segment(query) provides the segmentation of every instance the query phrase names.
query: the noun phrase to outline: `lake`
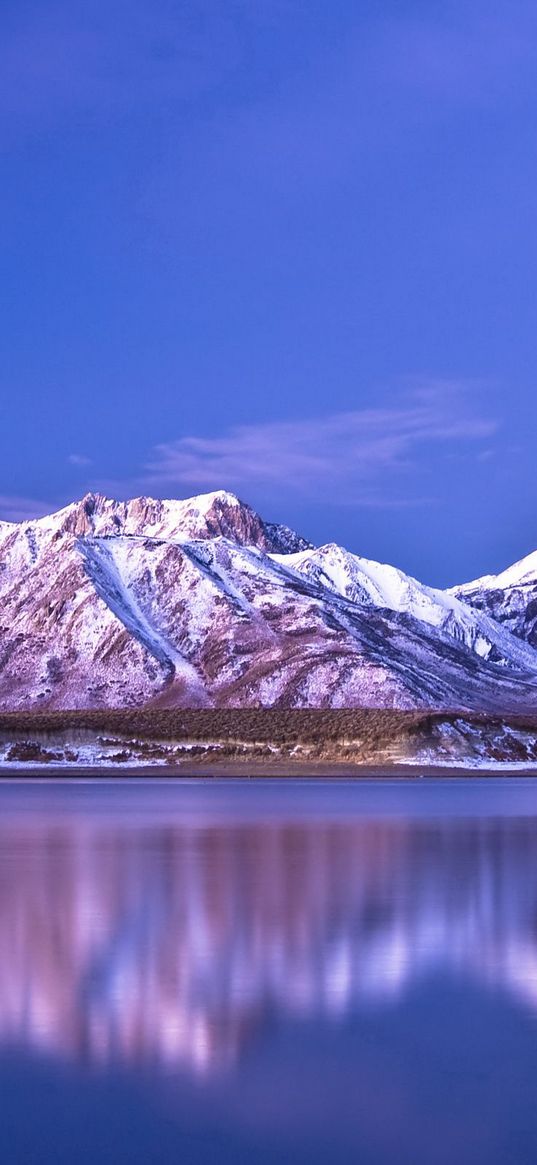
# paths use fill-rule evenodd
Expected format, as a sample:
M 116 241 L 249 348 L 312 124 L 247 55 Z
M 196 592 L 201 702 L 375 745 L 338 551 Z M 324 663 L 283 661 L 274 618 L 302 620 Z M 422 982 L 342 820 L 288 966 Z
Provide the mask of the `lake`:
M 0 1161 L 17 1165 L 196 1163 L 434 1165 L 536 1165 L 537 1152 L 537 779 L 310 781 L 25 781 L 0 783 Z

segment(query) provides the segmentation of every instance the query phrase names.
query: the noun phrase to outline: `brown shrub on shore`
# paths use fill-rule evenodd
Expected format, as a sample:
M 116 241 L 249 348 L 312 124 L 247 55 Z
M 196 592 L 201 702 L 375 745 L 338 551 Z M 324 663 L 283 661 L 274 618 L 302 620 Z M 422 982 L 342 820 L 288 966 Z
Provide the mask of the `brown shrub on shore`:
M 130 738 L 139 741 L 164 741 L 178 743 L 219 743 L 230 753 L 245 744 L 262 748 L 272 744 L 284 749 L 298 747 L 356 749 L 364 754 L 384 748 L 403 748 L 418 736 L 422 739 L 430 737 L 436 726 L 461 718 L 468 724 L 489 729 L 507 724 L 518 729 L 537 730 L 537 714 L 503 717 L 494 715 L 453 711 L 406 711 L 387 709 L 283 709 L 276 708 L 173 710 L 152 708 L 132 710 L 49 711 L 0 713 L 0 737 L 13 742 L 35 736 L 52 740 L 62 734 L 84 730 L 103 736 Z
M 9 762 L 32 763 L 36 762 L 43 763 L 50 763 L 63 760 L 63 754 L 56 751 L 45 749 L 34 741 L 21 741 L 13 744 L 8 751 L 5 758 Z

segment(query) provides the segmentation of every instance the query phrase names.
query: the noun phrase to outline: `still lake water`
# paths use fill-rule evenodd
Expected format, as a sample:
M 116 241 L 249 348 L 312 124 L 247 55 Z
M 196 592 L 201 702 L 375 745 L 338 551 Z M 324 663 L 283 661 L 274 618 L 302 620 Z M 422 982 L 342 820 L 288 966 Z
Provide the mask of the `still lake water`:
M 109 1165 L 358 1163 L 362 1165 L 519 1165 L 537 1163 L 537 780 L 470 779 L 466 781 L 302 782 L 0 783 L 0 1162 L 16 1165 Z

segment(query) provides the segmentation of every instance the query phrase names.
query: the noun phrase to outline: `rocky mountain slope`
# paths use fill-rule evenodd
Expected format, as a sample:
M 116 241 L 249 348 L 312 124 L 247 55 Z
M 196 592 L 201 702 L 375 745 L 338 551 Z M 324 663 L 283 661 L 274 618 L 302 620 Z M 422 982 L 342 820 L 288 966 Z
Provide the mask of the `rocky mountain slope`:
M 444 592 L 428 588 L 394 568 L 359 558 L 334 545 L 315 549 L 286 527 L 268 523 L 230 493 L 219 492 L 183 501 L 159 501 L 143 498 L 121 503 L 93 494 L 47 518 L 20 524 L 0 523 L 0 708 L 132 706 L 314 706 L 443 707 L 510 711 L 534 707 L 537 695 L 537 652 L 521 626 L 513 627 L 466 591 Z

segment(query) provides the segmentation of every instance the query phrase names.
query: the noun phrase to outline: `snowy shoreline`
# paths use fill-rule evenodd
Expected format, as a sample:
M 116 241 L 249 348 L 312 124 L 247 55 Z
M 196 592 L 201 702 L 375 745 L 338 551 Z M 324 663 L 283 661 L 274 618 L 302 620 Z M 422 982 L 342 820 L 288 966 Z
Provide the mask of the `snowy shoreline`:
M 197 745 L 171 746 L 165 755 L 149 756 L 131 746 L 129 750 L 118 747 L 117 752 L 85 748 L 75 755 L 68 749 L 45 749 L 39 759 L 15 759 L 8 749 L 0 749 L 0 778 L 26 774 L 46 778 L 50 775 L 105 774 L 110 777 L 148 774 L 158 777 L 233 776 L 287 776 L 291 777 L 333 775 L 365 776 L 376 775 L 401 776 L 446 774 L 454 777 L 470 774 L 497 775 L 537 775 L 537 759 L 499 759 L 485 753 L 479 755 L 449 756 L 443 751 L 423 750 L 404 757 L 382 753 L 362 759 L 347 749 L 320 756 L 310 749 L 281 749 L 274 746 L 266 749 L 245 748 L 231 752 L 217 743 L 200 749 Z
M 105 771 L 136 772 L 143 770 L 163 774 L 221 770 L 281 772 L 322 771 L 361 773 L 372 768 L 379 771 L 440 770 L 470 772 L 537 772 L 537 719 L 494 718 L 464 713 L 405 713 L 371 709 L 304 712 L 261 710 L 248 710 L 134 714 L 118 712 L 3 716 L 0 721 L 0 773 Z

